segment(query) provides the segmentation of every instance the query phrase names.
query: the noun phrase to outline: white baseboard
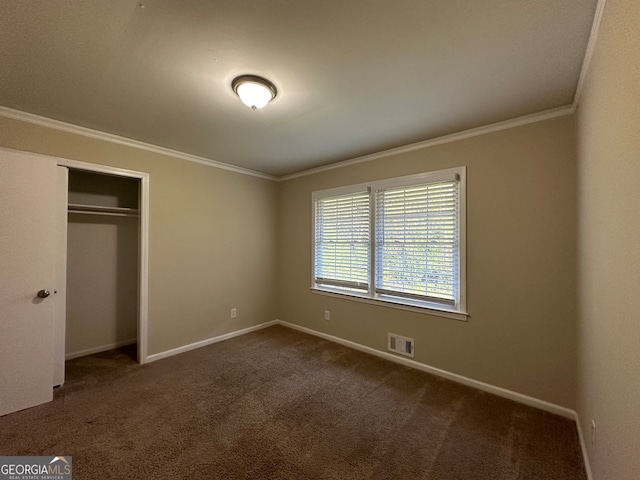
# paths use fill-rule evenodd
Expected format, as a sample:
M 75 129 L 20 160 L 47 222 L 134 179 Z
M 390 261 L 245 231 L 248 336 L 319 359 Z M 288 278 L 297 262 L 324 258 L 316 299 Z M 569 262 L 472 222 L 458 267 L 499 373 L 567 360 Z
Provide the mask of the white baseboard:
M 399 357 L 387 352 L 382 351 L 334 336 L 276 319 L 276 323 L 300 331 L 367 353 L 413 368 L 438 376 L 505 398 L 567 418 L 576 420 L 576 412 L 568 408 L 516 392 L 479 381 L 424 364 L 410 359 Z
M 137 343 L 137 339 L 132 339 L 121 341 L 92 348 L 70 353 L 65 354 L 65 360 L 69 360 L 106 351 L 117 348 Z
M 155 354 L 147 356 L 146 363 L 148 363 L 172 356 L 209 345 L 236 337 L 242 335 L 258 330 L 272 326 L 279 322 L 275 320 L 225 334 L 200 341 Z
M 147 362 L 151 362 L 226 340 L 275 325 L 280 325 L 309 334 L 400 364 L 444 378 L 529 406 L 570 419 L 576 422 L 588 480 L 593 480 L 584 437 L 576 411 L 559 405 L 516 392 L 479 381 L 406 358 L 399 357 L 387 352 L 382 351 L 354 342 L 284 321 L 276 319 L 271 321 L 204 340 L 156 354 L 151 355 L 147 357 Z
M 274 325 L 280 325 L 306 333 L 370 354 L 441 377 L 505 398 L 576 421 L 576 412 L 568 408 L 523 394 L 489 384 L 453 373 L 406 358 L 396 356 L 390 353 L 382 351 L 338 337 L 277 319 L 271 321 L 190 344 L 148 356 L 146 361 L 151 362 L 226 340 Z
M 590 464 L 585 437 L 583 433 L 579 417 L 577 413 L 575 415 L 575 419 L 577 427 L 580 443 L 586 472 L 588 480 L 593 480 L 593 477 L 591 469 Z

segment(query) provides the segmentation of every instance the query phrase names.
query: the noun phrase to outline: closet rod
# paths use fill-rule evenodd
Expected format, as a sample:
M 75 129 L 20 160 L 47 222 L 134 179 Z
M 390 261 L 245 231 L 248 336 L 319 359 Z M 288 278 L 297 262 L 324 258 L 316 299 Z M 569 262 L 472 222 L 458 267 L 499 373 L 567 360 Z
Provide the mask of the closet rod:
M 89 214 L 121 216 L 138 216 L 139 212 L 136 208 L 132 208 L 88 205 L 78 204 L 68 204 L 68 212 L 78 214 Z
M 108 216 L 131 217 L 137 217 L 140 216 L 136 213 L 127 213 L 111 212 L 103 211 L 105 212 L 97 211 L 77 210 L 73 209 L 69 209 L 68 212 L 70 214 L 80 214 L 97 215 Z

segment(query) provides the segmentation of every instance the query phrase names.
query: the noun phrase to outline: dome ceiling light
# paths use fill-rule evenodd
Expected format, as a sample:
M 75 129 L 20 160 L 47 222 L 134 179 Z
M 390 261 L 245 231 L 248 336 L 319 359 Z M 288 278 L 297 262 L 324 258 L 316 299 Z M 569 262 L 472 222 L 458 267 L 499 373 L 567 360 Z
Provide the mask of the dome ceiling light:
M 277 96 L 277 89 L 273 83 L 261 77 L 252 75 L 243 75 L 235 78 L 232 82 L 231 87 L 243 103 L 254 111 L 265 106 Z

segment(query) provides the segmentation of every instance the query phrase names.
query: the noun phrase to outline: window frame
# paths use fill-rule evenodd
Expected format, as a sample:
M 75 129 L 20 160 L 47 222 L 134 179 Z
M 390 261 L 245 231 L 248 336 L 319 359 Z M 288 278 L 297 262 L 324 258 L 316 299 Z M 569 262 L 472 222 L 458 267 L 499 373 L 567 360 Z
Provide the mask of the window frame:
M 339 297 L 362 302 L 466 321 L 468 316 L 467 307 L 466 263 L 466 166 L 457 167 L 388 179 L 320 190 L 312 192 L 311 285 L 312 293 Z M 376 293 L 376 207 L 376 192 L 385 189 L 407 187 L 451 180 L 456 175 L 458 179 L 458 285 L 458 297 L 454 305 L 450 306 L 440 303 Z M 368 258 L 369 280 L 369 290 L 365 293 L 346 291 L 336 287 L 316 284 L 316 203 L 319 199 L 361 192 L 365 189 L 369 191 L 369 253 Z

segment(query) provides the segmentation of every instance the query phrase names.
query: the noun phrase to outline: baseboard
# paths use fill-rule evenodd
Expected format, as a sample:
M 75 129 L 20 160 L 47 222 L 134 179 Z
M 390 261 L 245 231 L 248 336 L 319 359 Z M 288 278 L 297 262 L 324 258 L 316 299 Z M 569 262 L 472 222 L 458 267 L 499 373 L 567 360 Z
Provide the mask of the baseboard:
M 225 334 L 200 341 L 155 354 L 147 356 L 146 363 L 148 363 L 172 356 L 209 345 L 236 337 L 242 335 L 278 324 L 278 320 L 274 320 L 250 327 Z
M 459 383 L 551 413 L 574 420 L 574 422 L 577 418 L 576 412 L 568 408 L 526 395 L 479 381 L 406 358 L 399 357 L 389 353 L 331 335 L 277 319 L 275 320 L 225 334 L 148 356 L 146 361 L 151 362 L 206 346 L 275 325 L 280 325 L 309 334 L 373 355 Z
M 277 324 L 323 338 L 330 341 L 367 353 L 413 368 L 469 386 L 480 390 L 567 418 L 576 420 L 576 412 L 568 408 L 516 392 L 479 381 L 453 373 L 409 359 L 401 357 L 347 340 L 287 322 L 280 320 L 276 320 Z
M 137 339 L 132 339 L 121 341 L 92 348 L 70 353 L 65 355 L 65 360 L 69 360 L 106 351 L 117 348 L 137 343 Z
M 147 362 L 151 362 L 209 345 L 226 340 L 275 325 L 280 325 L 312 335 L 406 366 L 419 370 L 505 398 L 575 421 L 576 423 L 588 480 L 593 480 L 584 437 L 576 411 L 559 405 L 516 392 L 479 381 L 406 358 L 399 357 L 387 352 L 382 351 L 338 337 L 277 319 L 271 321 L 204 340 L 156 354 L 147 356 Z M 90 353 L 78 352 L 84 354 Z
M 588 480 L 593 480 L 593 477 L 591 469 L 590 464 L 587 448 L 587 446 L 580 422 L 579 416 L 576 412 L 575 419 L 579 438 L 583 457 L 583 460 L 587 477 Z

